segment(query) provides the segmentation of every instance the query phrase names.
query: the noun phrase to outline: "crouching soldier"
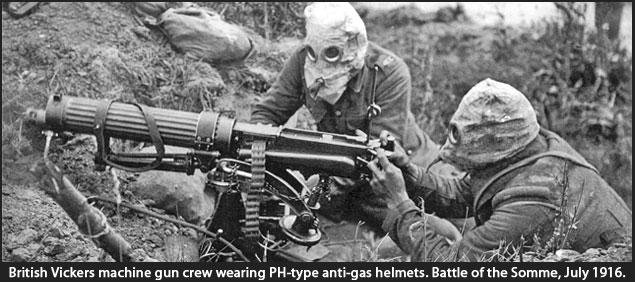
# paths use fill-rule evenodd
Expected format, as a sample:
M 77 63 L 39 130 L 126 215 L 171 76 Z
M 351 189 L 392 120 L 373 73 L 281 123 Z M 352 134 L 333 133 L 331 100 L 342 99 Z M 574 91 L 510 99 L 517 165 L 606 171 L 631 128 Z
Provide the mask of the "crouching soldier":
M 615 243 L 627 241 L 632 237 L 632 211 L 591 165 L 562 138 L 550 131 L 540 128 L 531 105 L 524 95 L 510 85 L 487 79 L 476 85 L 465 95 L 451 120 L 447 140 L 438 157 L 469 173 L 467 178 L 449 180 L 427 172 L 426 168 L 411 164 L 400 147 L 389 158 L 380 150 L 377 160 L 368 164 L 374 175 L 371 184 L 374 191 L 387 199 L 390 212 L 382 225 L 403 251 L 411 254 L 413 260 L 477 260 L 499 255 L 498 251 L 513 250 L 510 246 L 500 248 L 506 244 L 516 247 L 538 244 L 543 247 L 569 248 L 581 252 L 589 248 L 607 247 Z M 457 231 L 437 217 L 457 217 L 466 212 L 476 219 L 476 226 L 461 236 L 451 236 Z M 424 198 L 425 211 L 414 205 L 407 192 Z
M 315 2 L 305 9 L 307 35 L 302 44 L 289 57 L 275 82 L 261 101 L 254 106 L 250 121 L 256 123 L 282 125 L 303 105 L 307 108 L 316 122 L 318 131 L 352 135 L 368 131 L 372 139 L 377 138 L 382 130 L 389 131 L 405 148 L 411 161 L 422 166 L 427 166 L 435 160 L 440 146 L 418 127 L 410 110 L 411 90 L 411 78 L 406 64 L 396 55 L 368 40 L 364 23 L 350 3 L 329 3 Z M 374 195 L 367 182 L 344 178 L 332 177 L 330 193 L 320 201 L 321 207 L 319 212 L 326 237 L 323 241 L 327 243 L 356 241 L 358 221 L 365 222 L 364 226 L 374 231 L 381 231 L 381 224 L 387 212 L 383 199 Z M 338 248 L 332 247 L 332 255 L 324 260 L 350 261 L 352 256 L 344 254 L 346 247 Z M 446 172 L 449 176 L 462 174 L 448 164 L 438 163 L 430 170 Z M 368 107 L 375 107 L 377 116 L 370 121 Z

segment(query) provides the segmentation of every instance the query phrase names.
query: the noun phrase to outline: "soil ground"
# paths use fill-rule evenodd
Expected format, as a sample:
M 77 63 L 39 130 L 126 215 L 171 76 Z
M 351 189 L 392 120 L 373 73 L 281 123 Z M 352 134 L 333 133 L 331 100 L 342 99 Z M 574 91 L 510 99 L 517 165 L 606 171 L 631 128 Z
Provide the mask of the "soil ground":
M 251 104 L 259 98 L 269 86 L 284 61 L 286 52 L 300 41 L 296 38 L 284 38 L 275 42 L 261 42 L 262 52 L 241 67 L 228 66 L 211 68 L 207 64 L 189 62 L 171 48 L 162 35 L 141 25 L 134 19 L 129 5 L 117 2 L 109 3 L 49 3 L 40 6 L 36 12 L 23 18 L 15 19 L 2 11 L 2 110 L 3 114 L 2 199 L 2 262 L 23 261 L 64 262 L 113 261 L 109 256 L 78 231 L 76 226 L 65 213 L 39 186 L 36 179 L 26 171 L 42 154 L 41 140 L 21 125 L 21 114 L 29 107 L 43 107 L 50 94 L 57 93 L 95 98 L 118 98 L 124 101 L 135 101 L 153 106 L 192 111 L 208 108 L 218 111 L 233 110 L 237 119 L 243 121 L 248 119 Z M 192 241 L 199 235 L 193 230 L 123 209 L 116 211 L 111 205 L 100 206 L 109 219 L 109 223 L 129 242 L 140 257 L 162 261 L 180 260 L 165 245 L 172 237 Z M 83 194 L 112 197 L 112 176 L 93 170 L 92 147 L 80 140 L 74 144 L 53 151 L 59 165 Z M 606 250 L 597 250 L 569 257 L 553 256 L 546 260 L 632 261 L 631 246 Z M 404 29 L 401 34 L 383 38 L 385 44 L 400 44 L 396 37 L 406 40 L 412 30 Z M 311 121 L 300 111 L 299 127 L 311 128 Z M 126 194 L 125 183 L 132 175 L 122 173 L 119 177 L 124 183 L 123 196 L 132 199 L 133 195 Z M 443 24 L 439 29 L 451 32 L 455 26 L 451 24 Z M 487 38 L 488 34 L 478 31 L 471 36 Z M 369 31 L 369 37 L 380 40 L 378 35 Z

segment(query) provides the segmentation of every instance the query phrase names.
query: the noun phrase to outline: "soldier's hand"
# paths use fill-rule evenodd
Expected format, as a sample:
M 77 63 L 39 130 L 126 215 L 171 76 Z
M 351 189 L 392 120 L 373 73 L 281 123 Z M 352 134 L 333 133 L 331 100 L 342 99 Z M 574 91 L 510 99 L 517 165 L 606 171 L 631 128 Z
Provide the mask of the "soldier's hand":
M 394 164 L 400 168 L 405 168 L 408 164 L 410 160 L 408 155 L 405 151 L 395 139 L 394 144 L 394 152 L 387 158 Z M 380 134 L 380 141 L 382 146 L 386 146 L 390 133 L 384 129 Z
M 372 179 L 370 180 L 370 184 L 374 192 L 386 200 L 389 209 L 394 209 L 402 202 L 409 199 L 405 188 L 405 184 L 401 170 L 391 163 L 390 162 L 387 157 L 384 150 L 380 148 L 377 151 L 377 158 L 370 162 L 369 161 L 368 167 L 373 175 Z

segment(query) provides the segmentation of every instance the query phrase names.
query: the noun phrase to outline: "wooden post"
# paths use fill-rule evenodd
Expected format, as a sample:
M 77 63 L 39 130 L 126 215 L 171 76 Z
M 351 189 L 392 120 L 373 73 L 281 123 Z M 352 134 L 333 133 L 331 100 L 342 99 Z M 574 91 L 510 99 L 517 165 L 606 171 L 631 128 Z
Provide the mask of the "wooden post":
M 134 261 L 131 255 L 132 250 L 130 244 L 119 235 L 107 222 L 107 218 L 100 210 L 89 204 L 87 198 L 82 195 L 75 187 L 68 178 L 63 175 L 58 167 L 53 164 L 50 160 L 44 158 L 32 166 L 30 172 L 40 179 L 42 187 L 64 210 L 67 214 L 76 224 L 80 232 L 92 239 L 95 244 L 105 250 L 115 261 L 124 262 Z

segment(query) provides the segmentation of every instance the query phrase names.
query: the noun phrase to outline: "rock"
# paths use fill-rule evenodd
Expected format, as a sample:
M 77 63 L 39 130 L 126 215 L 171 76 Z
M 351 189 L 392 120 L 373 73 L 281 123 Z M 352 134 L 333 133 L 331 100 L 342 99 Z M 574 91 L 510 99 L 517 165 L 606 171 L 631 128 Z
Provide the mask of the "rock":
M 7 251 L 11 251 L 19 247 L 20 247 L 17 243 L 15 234 L 8 234 L 7 239 L 7 243 L 5 244 L 3 240 L 3 249 L 4 247 Z
M 16 243 L 23 245 L 28 243 L 36 238 L 38 234 L 37 231 L 36 231 L 32 229 L 28 228 L 20 232 L 16 239 Z
M 185 236 L 192 238 L 198 238 L 198 232 L 191 228 L 185 228 L 183 229 L 182 230 L 182 234 Z
M 143 208 L 143 206 L 156 206 L 156 201 L 155 201 L 151 199 L 145 199 L 140 201 L 142 205 L 141 208 Z
M 168 223 L 165 227 L 167 231 L 169 231 L 173 234 L 175 234 L 179 230 L 174 224 L 170 223 Z
M 162 246 L 163 244 L 163 239 L 158 236 L 158 235 L 155 234 L 148 236 L 147 240 L 153 243 L 158 246 Z
M 53 228 L 49 229 L 48 235 L 55 238 L 62 238 L 70 235 L 70 233 L 68 231 L 64 230 L 59 227 L 51 227 Z
M 151 34 L 151 30 L 144 26 L 135 26 L 132 29 L 131 28 L 132 32 L 140 38 L 146 40 L 150 40 L 152 39 Z
M 44 252 L 48 255 L 50 256 L 54 256 L 64 252 L 66 248 L 61 244 L 57 243 L 59 244 L 54 244 L 45 248 Z
M 536 254 L 532 252 L 533 253 L 523 253 L 522 256 L 522 261 L 527 262 L 532 262 L 536 260 Z
M 599 249 L 595 248 L 591 248 L 591 249 L 586 250 L 584 254 L 587 255 L 594 255 L 596 256 L 601 254 L 599 253 L 601 253 Z
M 102 261 L 100 259 L 101 255 L 100 251 L 95 249 L 95 250 L 90 251 L 89 255 L 88 253 L 88 257 L 86 260 L 86 262 L 98 262 Z
M 107 262 L 116 262 L 112 257 L 105 252 L 104 253 L 104 254 L 100 260 L 100 261 Z
M 197 170 L 194 175 L 189 176 L 184 173 L 157 171 L 148 171 L 140 174 L 136 181 L 128 186 L 134 194 L 144 199 L 153 200 L 153 207 L 165 210 L 168 213 L 181 217 L 188 222 L 195 224 L 201 223 L 213 215 L 216 201 L 216 192 L 209 189 L 205 189 L 206 175 Z M 170 146 L 166 146 L 166 153 L 182 153 L 186 149 Z M 150 153 L 155 152 L 154 147 L 143 149 L 142 152 Z
M 141 249 L 136 249 L 132 251 L 131 254 L 132 261 L 137 262 L 159 262 L 159 260 L 149 257 L 145 250 Z
M 47 246 L 51 246 L 55 244 L 59 241 L 59 239 L 54 237 L 46 237 L 42 242 L 43 244 Z
M 31 256 L 32 258 L 32 252 L 25 248 L 18 248 L 14 250 L 13 250 L 11 254 L 11 257 L 14 262 L 24 262 L 28 261 Z
M 27 246 L 27 251 L 28 249 L 31 253 L 35 253 L 43 246 L 37 243 L 32 243 Z
M 574 250 L 566 249 L 560 249 L 555 252 L 555 257 L 556 261 L 570 261 L 574 260 L 577 256 L 580 256 L 580 253 Z

